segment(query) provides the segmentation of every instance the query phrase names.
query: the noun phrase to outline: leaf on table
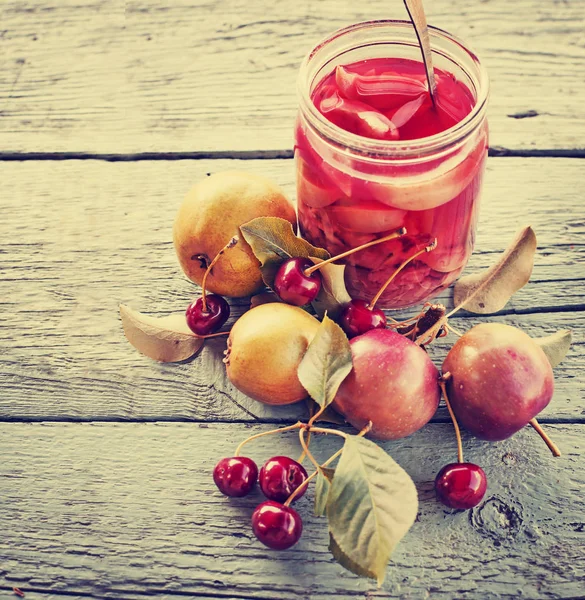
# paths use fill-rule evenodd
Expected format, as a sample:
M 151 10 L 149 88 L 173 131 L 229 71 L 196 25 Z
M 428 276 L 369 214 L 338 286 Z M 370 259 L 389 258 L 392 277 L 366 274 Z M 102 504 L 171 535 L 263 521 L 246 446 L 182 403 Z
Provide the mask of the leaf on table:
M 572 332 L 569 330 L 561 330 L 553 334 L 548 336 L 537 338 L 533 338 L 536 343 L 540 346 L 546 355 L 552 367 L 555 368 L 565 357 L 570 347 L 572 340 Z
M 185 360 L 197 353 L 203 345 L 205 340 L 195 335 L 187 326 L 184 313 L 171 315 L 160 318 L 149 316 L 133 310 L 124 305 L 120 305 L 120 314 L 123 328 L 126 338 L 138 351 L 152 359 L 162 362 L 177 362 Z
M 328 496 L 332 481 L 334 476 L 335 470 L 327 467 L 319 467 L 315 487 L 315 502 L 314 511 L 316 516 L 324 516 L 326 513 L 326 508 Z
M 338 265 L 331 263 L 319 269 L 322 280 L 322 285 L 318 295 L 312 303 L 313 308 L 320 319 L 327 313 L 332 319 L 336 320 L 345 306 L 351 301 L 351 297 L 347 291 L 344 279 L 345 265 Z M 314 264 L 319 264 L 324 259 L 313 257 L 309 257 Z
M 496 312 L 502 309 L 515 292 L 522 288 L 528 282 L 532 272 L 537 244 L 536 236 L 531 227 L 525 227 L 518 234 L 513 242 L 502 255 L 497 262 L 488 269 L 479 273 L 462 277 L 454 286 L 454 302 L 457 307 L 465 308 L 467 311 L 479 314 L 487 314 Z
M 273 290 L 275 276 L 282 262 L 293 257 L 305 257 L 314 256 L 324 260 L 330 257 L 327 251 L 313 246 L 305 240 L 295 235 L 291 223 L 284 219 L 276 217 L 259 217 L 239 227 L 240 231 L 261 264 L 261 272 L 264 283 Z
M 384 580 L 388 561 L 393 550 L 415 521 L 418 508 L 418 501 L 416 488 L 411 478 L 388 454 L 372 441 L 356 436 L 347 436 L 342 455 L 336 468 L 327 503 L 327 514 L 332 542 L 331 549 L 335 558 L 347 569 L 359 575 L 375 578 L 380 585 Z
M 321 408 L 326 407 L 333 401 L 340 385 L 352 369 L 352 356 L 349 342 L 341 327 L 325 315 L 298 368 L 298 376 L 302 385 Z

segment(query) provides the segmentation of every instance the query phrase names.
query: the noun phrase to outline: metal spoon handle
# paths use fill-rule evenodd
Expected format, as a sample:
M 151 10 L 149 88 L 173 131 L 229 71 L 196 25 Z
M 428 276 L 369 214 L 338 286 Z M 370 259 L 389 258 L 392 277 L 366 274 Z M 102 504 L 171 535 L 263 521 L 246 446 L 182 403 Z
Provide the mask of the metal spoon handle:
M 423 6 L 422 0 L 403 0 L 410 18 L 414 26 L 421 50 L 423 61 L 425 68 L 428 83 L 429 91 L 433 105 L 435 105 L 436 85 L 433 68 L 430 41 L 428 30 L 426 17 Z

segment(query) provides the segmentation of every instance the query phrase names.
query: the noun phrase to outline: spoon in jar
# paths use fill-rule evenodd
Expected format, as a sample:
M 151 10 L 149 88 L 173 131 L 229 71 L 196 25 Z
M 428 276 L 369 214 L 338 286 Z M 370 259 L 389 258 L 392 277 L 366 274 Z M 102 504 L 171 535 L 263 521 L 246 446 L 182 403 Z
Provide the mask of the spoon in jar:
M 426 17 L 423 6 L 422 0 L 403 0 L 411 21 L 413 24 L 420 46 L 428 83 L 430 97 L 434 107 L 436 107 L 436 102 L 435 98 L 436 92 L 436 85 L 433 68 L 430 41 Z

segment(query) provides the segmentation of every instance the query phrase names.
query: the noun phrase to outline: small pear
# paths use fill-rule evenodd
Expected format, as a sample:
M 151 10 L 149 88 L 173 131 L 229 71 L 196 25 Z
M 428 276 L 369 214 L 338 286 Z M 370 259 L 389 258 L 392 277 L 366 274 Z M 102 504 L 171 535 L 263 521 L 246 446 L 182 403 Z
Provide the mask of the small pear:
M 554 381 L 552 368 L 542 348 L 524 332 L 517 328 L 502 323 L 482 323 L 470 329 L 452 347 L 443 364 L 443 373 L 449 372 L 451 376 L 446 383 L 450 402 L 459 423 L 473 435 L 484 440 L 497 441 L 506 439 L 525 426 L 548 405 L 553 395 Z
M 297 374 L 298 367 L 308 347 L 319 327 L 319 321 L 302 309 L 283 303 L 268 303 L 253 308 L 240 317 L 231 330 L 225 360 L 228 377 L 235 387 L 252 398 L 265 404 L 280 405 L 290 404 L 306 398 L 308 394 L 301 384 Z
M 296 215 L 294 207 L 277 185 L 262 176 L 238 171 L 226 171 L 214 174 L 200 181 L 188 192 L 179 209 L 174 223 L 173 238 L 176 251 L 182 269 L 191 281 L 201 284 L 206 268 L 220 250 L 224 248 L 235 235 L 239 237 L 237 244 L 226 251 L 213 268 L 206 281 L 207 290 L 218 295 L 232 297 L 249 296 L 259 291 L 263 285 L 259 262 L 239 231 L 239 226 L 255 218 L 270 216 L 286 219 L 296 228 Z

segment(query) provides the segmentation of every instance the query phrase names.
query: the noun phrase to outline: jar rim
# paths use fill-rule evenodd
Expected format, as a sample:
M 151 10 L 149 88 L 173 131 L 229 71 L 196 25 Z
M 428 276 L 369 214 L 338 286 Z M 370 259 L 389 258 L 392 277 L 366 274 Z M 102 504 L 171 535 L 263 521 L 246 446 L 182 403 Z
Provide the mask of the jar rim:
M 442 29 L 429 25 L 429 36 L 445 40 L 456 49 L 463 50 L 472 61 L 476 70 L 475 74 L 467 72 L 455 58 L 449 54 L 439 53 L 450 59 L 461 68 L 476 86 L 476 101 L 470 113 L 453 126 L 435 135 L 409 140 L 398 140 L 394 141 L 371 139 L 349 132 L 334 124 L 322 115 L 311 100 L 311 82 L 309 78 L 309 69 L 312 61 L 324 47 L 341 37 L 363 29 L 388 28 L 388 27 L 414 31 L 412 23 L 406 20 L 388 20 L 362 21 L 337 30 L 327 36 L 307 53 L 301 64 L 297 81 L 297 92 L 301 109 L 309 124 L 330 143 L 368 157 L 372 160 L 397 157 L 406 158 L 432 154 L 448 148 L 460 141 L 476 129 L 481 123 L 486 111 L 489 89 L 489 79 L 485 68 L 473 50 L 459 38 Z M 351 45 L 343 51 L 352 50 Z M 388 43 L 394 42 L 388 38 Z

